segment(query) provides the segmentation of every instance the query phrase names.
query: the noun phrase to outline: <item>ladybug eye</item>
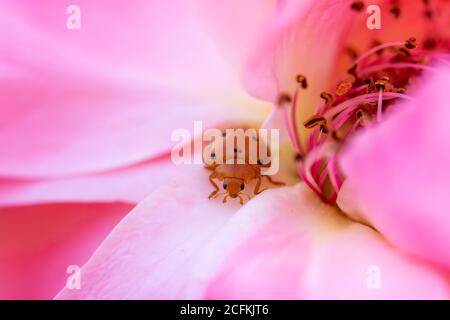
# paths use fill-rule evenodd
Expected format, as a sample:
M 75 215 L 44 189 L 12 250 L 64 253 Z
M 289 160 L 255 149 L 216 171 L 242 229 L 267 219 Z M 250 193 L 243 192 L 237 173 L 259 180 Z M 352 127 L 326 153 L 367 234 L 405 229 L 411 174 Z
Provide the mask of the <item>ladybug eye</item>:
M 262 161 L 259 159 L 258 158 L 257 163 L 258 165 L 262 165 Z
M 228 186 L 227 183 L 224 183 L 223 186 L 224 189 L 227 189 Z
M 216 155 L 213 151 L 210 156 L 211 156 L 212 159 L 215 159 L 216 157 Z
M 241 190 L 244 190 L 245 186 L 245 184 L 241 184 L 240 187 Z

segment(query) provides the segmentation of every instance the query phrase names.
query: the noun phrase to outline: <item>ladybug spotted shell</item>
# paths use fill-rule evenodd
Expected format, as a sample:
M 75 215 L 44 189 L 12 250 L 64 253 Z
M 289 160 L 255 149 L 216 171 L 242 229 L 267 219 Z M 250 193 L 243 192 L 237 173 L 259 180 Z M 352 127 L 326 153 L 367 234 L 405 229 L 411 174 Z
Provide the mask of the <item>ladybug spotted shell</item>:
M 262 137 L 258 135 L 256 130 L 251 130 L 247 132 L 241 129 L 234 129 L 233 131 L 223 132 L 222 136 L 215 139 L 204 147 L 203 154 L 203 161 L 206 165 L 219 164 L 224 164 L 233 160 L 233 163 L 238 164 L 251 164 L 269 167 L 271 154 L 269 146 Z

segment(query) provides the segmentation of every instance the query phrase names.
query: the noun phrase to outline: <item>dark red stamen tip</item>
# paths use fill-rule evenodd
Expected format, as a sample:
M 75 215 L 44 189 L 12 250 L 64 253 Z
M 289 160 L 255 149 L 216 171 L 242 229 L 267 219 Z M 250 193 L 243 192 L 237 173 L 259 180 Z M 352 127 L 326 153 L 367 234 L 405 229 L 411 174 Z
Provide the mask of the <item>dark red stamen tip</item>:
M 363 1 L 354 1 L 351 5 L 351 9 L 359 12 L 363 10 L 365 6 Z
M 306 77 L 302 75 L 297 75 L 296 80 L 301 86 L 303 89 L 307 89 L 308 86 Z
M 285 104 L 290 104 L 292 101 L 291 97 L 287 93 L 283 93 L 279 95 L 278 100 L 278 106 L 281 106 Z

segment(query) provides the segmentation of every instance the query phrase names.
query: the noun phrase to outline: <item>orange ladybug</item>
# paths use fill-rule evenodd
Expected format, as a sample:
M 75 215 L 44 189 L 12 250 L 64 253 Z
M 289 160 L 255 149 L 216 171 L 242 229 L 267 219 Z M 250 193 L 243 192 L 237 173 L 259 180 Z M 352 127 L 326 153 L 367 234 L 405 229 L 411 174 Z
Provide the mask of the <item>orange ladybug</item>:
M 239 198 L 240 204 L 244 203 L 243 195 L 250 199 L 249 195 L 243 192 L 248 184 L 255 180 L 257 181 L 253 191 L 254 196 L 259 194 L 266 189 L 260 190 L 263 176 L 271 183 L 278 186 L 283 186 L 285 183 L 275 181 L 268 175 L 263 175 L 261 169 L 270 167 L 270 157 L 271 155 L 269 146 L 256 134 L 256 130 L 250 131 L 250 134 L 244 134 L 243 129 L 227 129 L 222 135 L 220 139 L 215 140 L 205 147 L 203 154 L 203 160 L 206 169 L 212 171 L 209 177 L 209 180 L 214 189 L 209 196 L 209 199 L 214 199 L 224 194 L 223 203 L 227 203 L 228 197 L 235 198 Z M 219 193 L 220 189 L 215 180 L 222 182 L 222 186 L 224 191 Z

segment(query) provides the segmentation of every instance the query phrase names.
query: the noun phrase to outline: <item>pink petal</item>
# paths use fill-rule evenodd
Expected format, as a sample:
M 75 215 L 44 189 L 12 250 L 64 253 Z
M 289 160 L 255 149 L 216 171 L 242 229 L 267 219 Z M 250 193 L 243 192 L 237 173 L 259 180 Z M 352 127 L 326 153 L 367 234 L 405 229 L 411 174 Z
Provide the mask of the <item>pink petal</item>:
M 316 255 L 305 278 L 305 287 L 309 299 L 443 299 L 447 300 L 450 296 L 450 288 L 448 280 L 448 274 L 406 256 L 393 248 L 378 234 L 370 228 L 353 223 L 343 225 L 339 232 L 325 244 L 316 249 Z M 373 286 L 373 277 L 379 275 L 379 288 Z
M 258 45 L 250 55 L 244 76 L 248 90 L 256 96 L 274 101 L 280 92 L 293 92 L 296 86 L 296 75 L 301 74 L 307 76 L 309 88 L 301 100 L 302 108 L 302 115 L 311 114 L 313 106 L 308 106 L 318 102 L 317 98 L 330 78 L 332 69 L 336 62 L 337 54 L 343 45 L 343 38 L 348 31 L 349 25 L 352 21 L 349 17 L 351 13 L 347 5 L 342 2 L 322 1 L 285 1 L 280 2 L 276 12 L 271 19 L 259 40 Z M 324 50 L 324 40 L 326 44 L 326 50 Z
M 57 298 L 68 299 L 94 299 L 135 298 L 141 299 L 158 298 L 200 298 L 206 283 L 197 282 L 191 283 L 193 270 L 203 249 L 224 225 L 241 207 L 237 201 L 230 199 L 227 204 L 221 204 L 222 196 L 212 202 L 207 196 L 214 190 L 208 181 L 208 173 L 202 166 L 185 166 L 183 173 L 164 183 L 154 191 L 119 224 L 82 269 L 83 281 L 81 290 L 75 291 L 63 290 Z M 283 179 L 277 176 L 276 180 L 290 183 L 292 179 Z M 254 186 L 249 185 L 247 190 L 253 190 Z M 280 176 L 285 176 L 287 172 L 280 172 Z
M 4 119 L 9 121 L 9 125 L 2 126 L 0 134 L 3 138 L 0 142 L 0 149 L 9 151 L 0 160 L 0 175 L 8 177 L 37 177 L 59 175 L 68 175 L 113 169 L 129 164 L 136 163 L 168 151 L 175 143 L 170 140 L 171 133 L 178 128 L 185 128 L 192 132 L 194 120 L 202 119 L 205 126 L 220 122 L 225 118 L 238 118 L 238 113 L 217 105 L 205 104 L 201 100 L 154 92 L 145 97 L 130 99 L 118 96 L 105 99 L 70 96 L 65 102 L 34 105 L 29 100 L 34 96 L 24 96 L 22 107 L 32 106 L 33 110 L 27 110 L 21 115 L 8 114 Z M 173 113 L 165 113 L 160 110 L 169 110 L 175 114 L 183 114 L 183 117 L 173 117 Z M 11 106 L 19 107 L 16 100 Z M 40 88 L 36 87 L 32 90 L 36 93 Z M 13 110 L 6 107 L 6 112 Z M 23 94 L 23 86 L 19 90 Z M 17 83 L 18 87 L 24 83 Z M 10 88 L 4 90 L 16 90 Z
M 347 2 L 341 1 L 246 1 L 244 5 L 239 1 L 229 1 L 213 4 L 207 2 L 204 16 L 212 30 L 216 32 L 218 40 L 226 53 L 232 52 L 228 56 L 241 71 L 247 88 L 252 95 L 274 102 L 280 91 L 291 92 L 295 86 L 295 76 L 300 73 L 306 75 L 312 87 L 307 94 L 309 100 L 316 96 L 323 85 L 329 78 L 331 68 L 336 58 L 336 52 L 343 47 L 342 39 L 352 20 L 348 19 L 352 13 Z M 233 16 L 234 28 L 229 26 L 230 16 Z
M 238 85 L 229 85 L 231 76 L 223 72 L 225 68 L 190 10 L 171 10 L 159 1 L 160 7 L 148 6 L 148 2 L 142 1 L 130 6 L 128 2 L 104 2 L 80 1 L 84 20 L 81 31 L 67 30 L 65 26 L 65 6 L 61 3 L 56 4 L 52 1 L 38 4 L 34 1 L 17 2 L 2 3 L 0 26 L 0 43 L 3 43 L 0 83 L 0 122 L 0 150 L 9 150 L 0 160 L 0 175 L 7 177 L 36 177 L 85 173 L 108 170 L 135 163 L 158 155 L 169 150 L 173 144 L 170 140 L 171 131 L 181 128 L 192 130 L 193 120 L 203 120 L 206 127 L 225 120 L 249 119 L 249 109 L 239 108 L 240 94 L 233 96 L 232 91 Z M 209 83 L 220 89 L 227 88 L 227 99 L 217 99 L 217 93 L 210 91 Z M 197 88 L 197 97 L 173 92 L 182 91 L 191 92 L 190 86 Z M 167 82 L 163 79 L 174 79 L 185 84 L 183 88 L 179 85 Z M 190 43 L 190 36 L 179 37 L 180 29 L 195 38 Z M 207 74 L 199 83 L 192 74 L 200 76 Z M 170 28 L 163 29 L 171 21 Z M 103 31 L 108 24 L 108 32 Z
M 287 187 L 268 191 L 252 200 L 238 211 L 236 203 L 226 205 L 204 199 L 209 190 L 200 185 L 194 192 L 190 192 L 193 181 L 206 176 L 195 173 L 181 177 L 178 182 L 156 191 L 123 220 L 83 268 L 82 288 L 76 291 L 64 289 L 57 297 L 61 299 L 174 298 L 307 298 L 328 297 L 407 298 L 411 297 L 432 298 L 448 298 L 448 283 L 441 273 L 401 255 L 386 244 L 372 229 L 350 222 L 339 214 L 337 210 L 323 205 L 305 186 Z M 383 291 L 375 293 L 367 288 L 365 277 L 368 265 L 379 264 L 383 273 Z M 172 203 L 182 204 L 187 207 L 180 208 Z
M 200 0 L 199 11 L 208 29 L 214 35 L 213 39 L 217 43 L 219 48 L 237 71 L 240 74 L 245 67 L 249 56 L 255 48 L 267 24 L 274 14 L 277 7 L 277 1 L 267 0 L 269 1 L 250 0 L 244 1 L 216 1 Z M 269 89 L 273 91 L 274 87 Z M 261 78 L 260 81 L 265 80 Z
M 114 170 L 94 174 L 50 179 L 0 179 L 0 207 L 5 206 L 27 205 L 48 203 L 83 202 L 121 202 L 136 204 L 145 199 L 150 193 L 178 177 L 190 172 L 193 168 L 203 167 L 203 164 L 181 164 L 177 165 L 173 163 L 170 155 L 165 154 L 157 158 L 134 165 Z M 280 160 L 283 164 L 275 179 L 290 184 L 298 183 L 298 178 L 293 173 L 295 169 L 288 166 L 293 156 L 288 147 L 284 145 L 280 155 Z M 193 146 L 191 151 L 196 152 Z
M 219 199 L 210 202 L 207 197 L 213 189 L 209 184 L 206 170 L 198 168 L 163 186 L 154 192 L 125 218 L 115 229 L 82 269 L 82 288 L 78 290 L 64 290 L 58 295 L 59 299 L 158 299 L 185 298 L 187 290 L 194 290 L 186 285 L 190 278 L 191 269 L 202 249 L 239 207 L 239 203 L 231 202 L 226 205 L 222 204 Z M 203 284 L 194 284 L 195 287 Z
M 68 277 L 67 268 L 71 265 L 82 266 L 98 245 L 125 214 L 131 209 L 130 205 L 117 203 L 113 204 L 80 204 L 46 205 L 0 209 L 0 299 L 51 299 L 61 287 L 65 286 Z
M 345 219 L 338 211 L 333 208 L 322 204 L 304 185 L 292 188 L 284 188 L 265 193 L 240 210 L 221 231 L 206 250 L 203 258 L 198 263 L 199 269 L 193 282 L 210 281 L 204 297 L 212 299 L 270 299 L 291 298 L 322 299 L 385 299 L 434 298 L 447 299 L 450 295 L 449 284 L 444 274 L 398 253 L 391 247 L 372 229 Z M 368 268 L 375 265 L 381 269 L 381 290 L 374 290 L 367 286 L 369 277 Z
M 1 28 L 4 44 L 4 54 L 14 54 L 31 62 L 39 63 L 42 67 L 65 66 L 64 70 L 75 71 L 75 61 L 82 61 L 89 64 L 79 68 L 78 72 L 88 72 L 94 66 L 102 69 L 103 74 L 118 76 L 124 80 L 155 83 L 164 87 L 176 88 L 181 90 L 192 89 L 201 94 L 220 88 L 225 85 L 237 88 L 236 83 L 226 64 L 218 57 L 216 49 L 190 2 L 174 0 L 169 3 L 156 0 L 115 1 L 101 0 L 96 1 L 80 0 L 73 3 L 79 6 L 81 11 L 81 30 L 67 30 L 66 19 L 70 16 L 65 11 L 71 3 L 48 0 L 37 1 L 29 0 L 16 1 L 6 0 L 1 3 L 2 23 Z
M 0 206 L 6 206 L 25 205 L 45 203 L 86 202 L 121 202 L 137 204 L 152 192 L 169 181 L 191 169 L 191 165 L 174 165 L 169 156 L 165 156 L 140 164 L 113 171 L 90 175 L 47 180 L 43 179 L 33 180 L 0 180 Z
M 203 294 L 203 298 L 210 299 L 296 299 L 304 297 L 300 287 L 300 283 L 306 269 L 313 239 L 310 232 L 306 232 L 302 216 L 298 214 L 305 208 L 304 196 L 298 188 L 283 188 L 267 191 L 253 200 L 234 215 L 210 244 L 204 249 L 204 253 L 198 262 L 193 278 L 193 282 L 206 282 L 208 286 Z
M 397 247 L 444 267 L 450 270 L 450 207 L 448 199 L 450 192 L 449 184 L 450 178 L 450 128 L 448 124 L 450 117 L 449 101 L 450 67 L 434 66 L 440 72 L 432 77 L 423 78 L 415 93 L 417 100 L 399 105 L 398 112 L 375 127 L 362 133 L 351 142 L 342 156 L 342 166 L 347 178 L 348 187 L 340 194 L 340 206 L 351 214 L 355 212 L 366 219 Z

